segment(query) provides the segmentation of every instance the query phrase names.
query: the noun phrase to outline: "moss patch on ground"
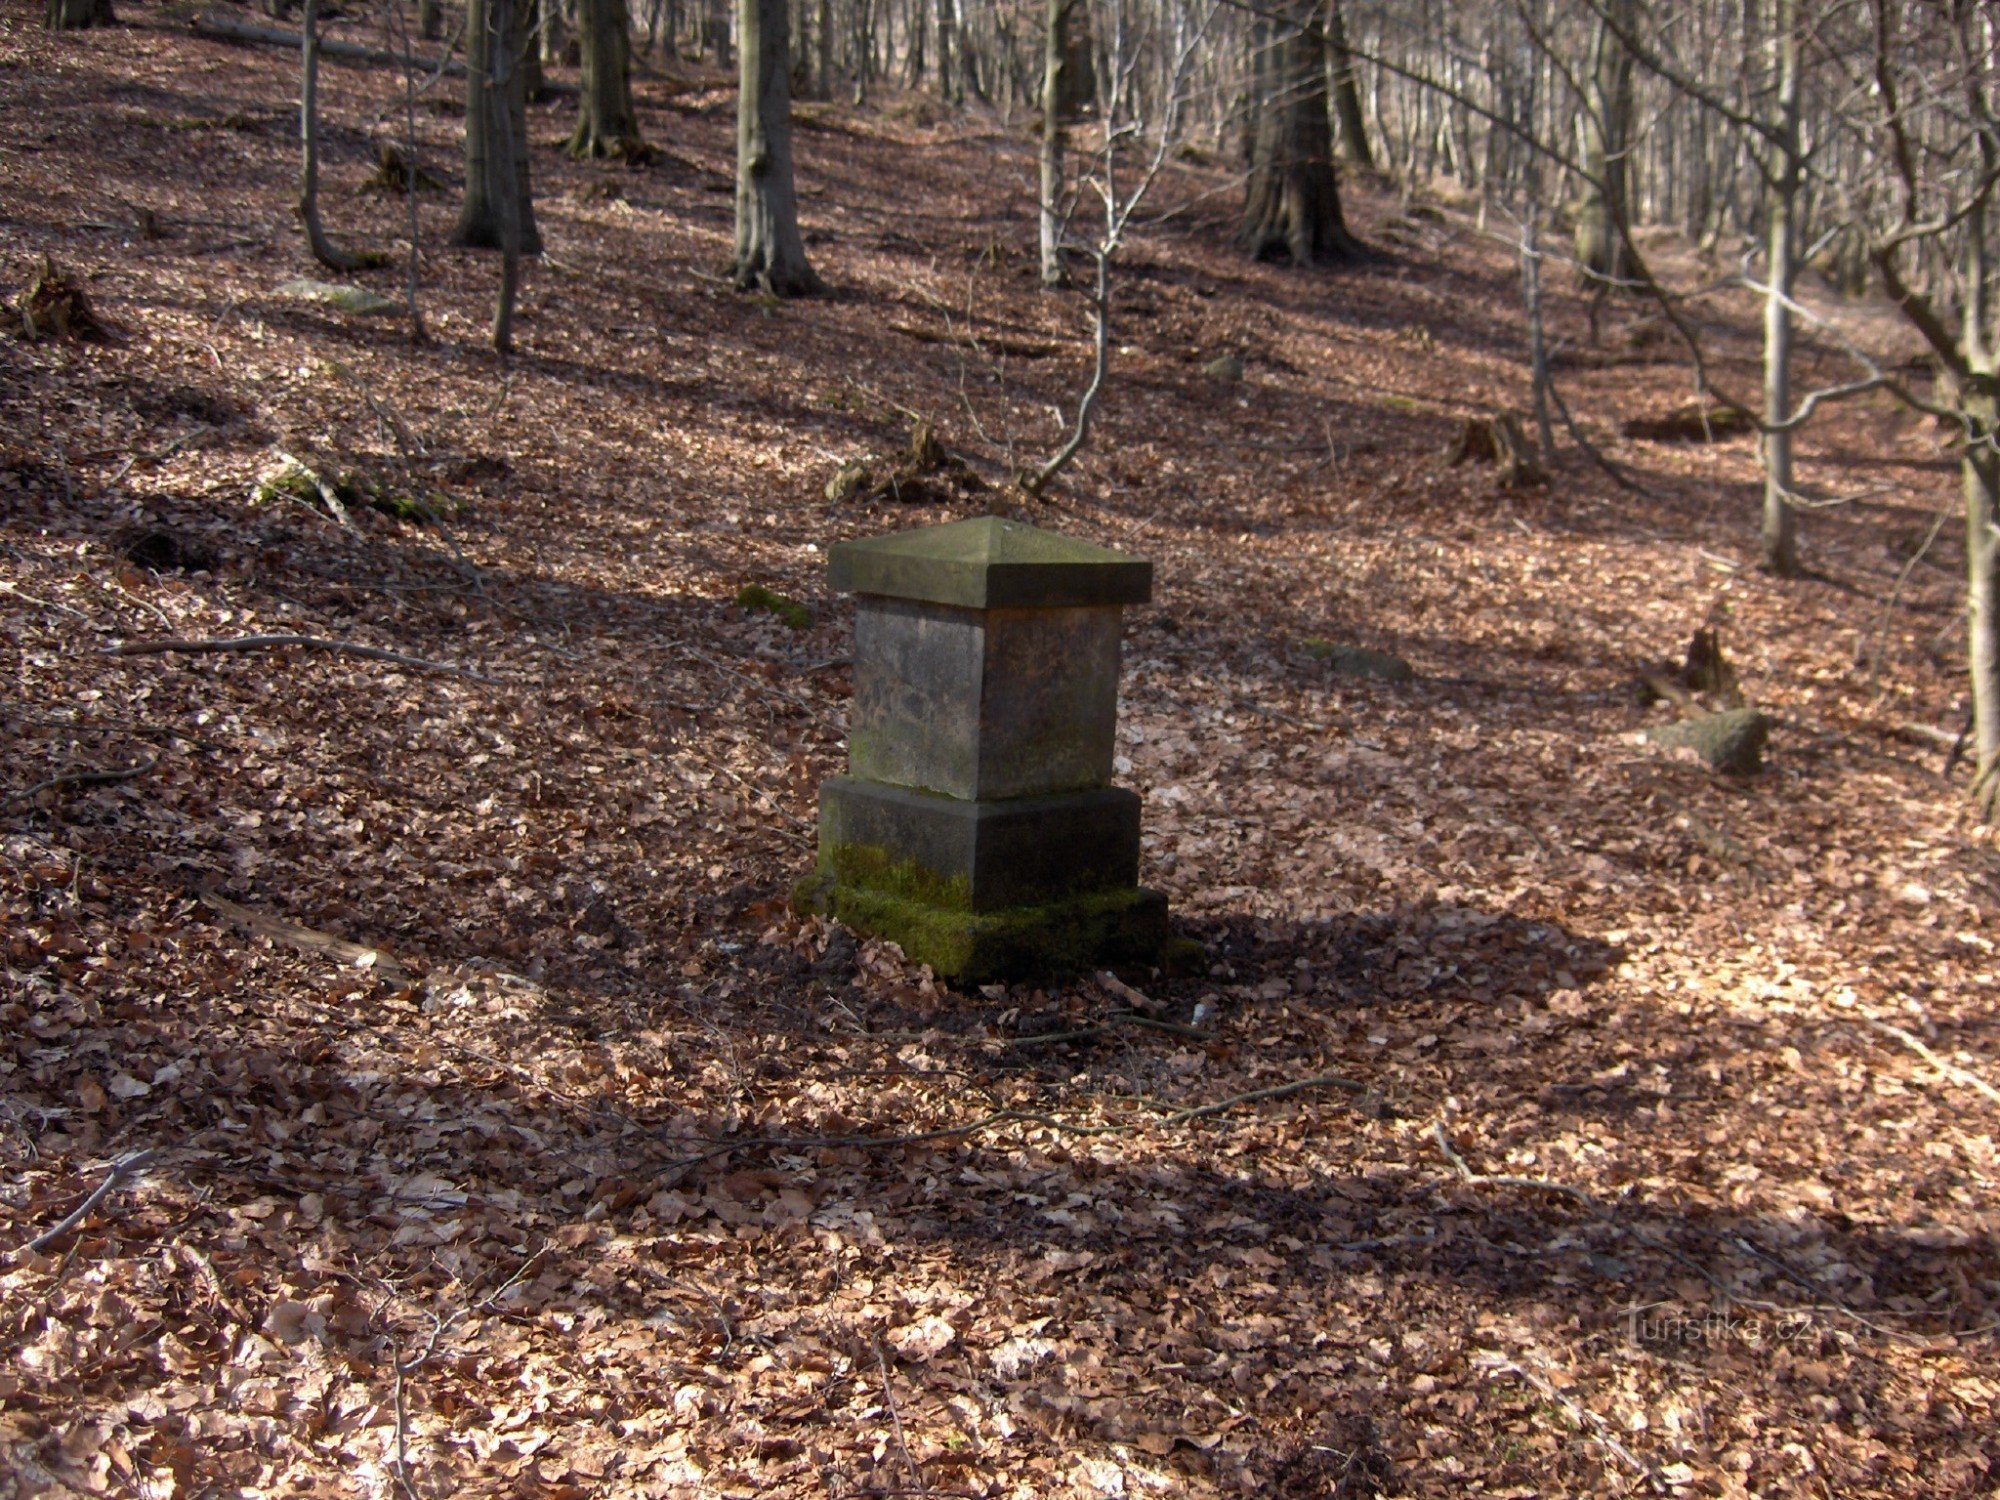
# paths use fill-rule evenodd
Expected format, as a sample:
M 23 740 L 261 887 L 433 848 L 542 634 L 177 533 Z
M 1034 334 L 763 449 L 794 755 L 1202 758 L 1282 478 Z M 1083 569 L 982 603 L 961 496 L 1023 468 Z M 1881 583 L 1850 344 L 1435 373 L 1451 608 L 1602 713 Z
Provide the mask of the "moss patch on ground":
M 792 630 L 809 629 L 814 620 L 810 608 L 801 602 L 757 584 L 751 584 L 740 588 L 733 600 L 741 608 L 771 612 Z

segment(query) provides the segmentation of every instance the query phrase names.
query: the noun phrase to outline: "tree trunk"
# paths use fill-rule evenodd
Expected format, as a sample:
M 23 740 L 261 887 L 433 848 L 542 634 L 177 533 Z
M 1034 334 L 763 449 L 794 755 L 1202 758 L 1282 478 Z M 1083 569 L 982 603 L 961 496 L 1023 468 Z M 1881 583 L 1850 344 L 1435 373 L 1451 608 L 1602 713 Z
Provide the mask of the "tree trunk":
M 50 30 L 83 29 L 116 24 L 112 0 L 48 0 L 45 12 L 45 24 Z
M 1973 707 L 1973 737 L 1976 753 L 1975 800 L 1982 816 L 1990 822 L 2000 801 L 2000 448 L 2000 399 L 1995 392 L 1995 377 L 1989 372 L 1975 376 L 1976 386 L 1965 395 L 1966 441 L 1962 462 L 1967 532 L 1968 663 Z
M 519 252 L 537 256 L 543 247 L 533 213 L 526 144 L 526 105 L 518 59 L 520 51 L 513 0 L 469 0 L 467 19 L 468 66 L 465 146 L 466 178 L 462 210 L 449 242 L 458 246 L 506 250 L 506 218 L 512 216 Z M 495 28 L 504 20 L 508 34 L 502 35 Z
M 1578 116 L 1580 154 L 1586 175 L 1577 226 L 1577 254 L 1580 265 L 1593 274 L 1616 282 L 1628 279 L 1632 270 L 1624 228 L 1630 224 L 1629 156 L 1634 112 L 1634 58 L 1607 22 L 1599 22 L 1595 40 L 1588 106 Z M 1609 0 L 1621 28 L 1630 25 L 1634 16 L 1633 0 Z
M 515 34 L 515 0 L 483 0 L 490 9 L 491 72 L 484 76 L 491 95 L 499 159 L 525 161 L 525 138 L 516 131 L 517 118 L 504 102 L 518 92 L 519 56 L 512 40 Z M 502 265 L 491 335 L 494 348 L 503 358 L 512 351 L 512 329 L 519 282 L 520 258 L 523 246 L 523 212 L 528 202 L 524 183 L 517 193 L 514 182 L 504 176 L 500 179 L 497 206 L 499 211 Z
M 1532 406 L 1536 423 L 1538 459 L 1545 468 L 1554 460 L 1554 438 L 1550 407 L 1551 378 L 1546 335 L 1540 263 L 1542 258 L 1539 239 L 1542 211 L 1540 203 L 1530 203 L 1526 211 L 1521 248 L 1524 303 L 1529 333 Z
M 945 104 L 962 102 L 962 91 L 958 83 L 958 42 L 955 13 L 951 0 L 935 0 L 934 17 L 936 44 L 936 75 L 938 96 Z
M 630 22 L 625 0 L 578 0 L 579 37 L 581 44 L 581 90 L 578 122 L 567 148 L 571 156 L 643 159 L 648 153 L 638 127 L 630 85 Z
M 361 267 L 363 260 L 338 249 L 327 239 L 318 212 L 317 78 L 319 42 L 318 30 L 319 0 L 304 0 L 301 39 L 301 84 L 300 133 L 302 153 L 300 191 L 297 207 L 313 257 L 330 270 L 348 272 Z
M 712 48 L 717 66 L 725 69 L 731 66 L 733 56 L 730 32 L 728 0 L 707 0 L 705 15 L 705 25 L 708 43 Z
M 1039 159 L 1039 244 L 1041 281 L 1045 286 L 1059 286 L 1063 279 L 1060 245 L 1064 171 L 1063 160 L 1071 108 L 1067 34 L 1070 16 L 1078 0 L 1047 0 L 1045 13 L 1042 124 Z
M 807 261 L 798 224 L 791 149 L 787 0 L 740 0 L 740 66 L 734 282 L 740 288 L 756 287 L 774 296 L 810 295 L 824 289 Z
M 1355 257 L 1362 249 L 1345 227 L 1333 168 L 1326 90 L 1325 41 L 1309 0 L 1294 0 L 1292 20 L 1259 19 L 1254 43 L 1256 112 L 1252 138 L 1248 189 L 1239 240 L 1258 259 L 1286 256 L 1297 266 Z
M 1374 172 L 1375 165 L 1368 137 L 1340 0 L 1329 0 L 1326 24 L 1326 41 L 1330 64 L 1337 146 L 1341 159 L 1365 171 Z
M 1777 0 L 1773 46 L 1778 67 L 1777 132 L 1770 167 L 1768 246 L 1768 286 L 1765 300 L 1764 387 L 1766 430 L 1763 436 L 1765 477 L 1762 536 L 1762 566 L 1778 577 L 1793 577 L 1799 572 L 1796 515 L 1791 499 L 1793 481 L 1792 431 L 1784 425 L 1790 416 L 1793 322 L 1790 304 L 1796 272 L 1797 244 L 1796 213 L 1800 182 L 1800 103 L 1797 59 L 1796 0 Z
M 831 0 L 817 0 L 814 36 L 816 48 L 816 96 L 822 99 L 832 99 L 834 92 L 834 20 Z
M 440 0 L 418 0 L 417 15 L 419 34 L 424 40 L 437 40 L 441 38 L 443 29 L 443 11 Z

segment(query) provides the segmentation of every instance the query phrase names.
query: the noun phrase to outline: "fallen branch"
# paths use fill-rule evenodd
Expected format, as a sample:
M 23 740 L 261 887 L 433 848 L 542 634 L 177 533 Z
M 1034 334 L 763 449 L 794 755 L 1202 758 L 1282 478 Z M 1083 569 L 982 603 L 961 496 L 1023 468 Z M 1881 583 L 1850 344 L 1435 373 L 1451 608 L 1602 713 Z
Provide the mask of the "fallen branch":
M 46 779 L 12 795 L 0 804 L 0 812 L 8 811 L 18 804 L 30 801 L 43 792 L 66 786 L 115 784 L 136 778 L 153 770 L 159 763 L 161 757 L 156 755 L 144 763 L 130 767 L 112 770 L 86 770 L 65 772 Z
M 196 35 L 211 39 L 280 47 L 296 50 L 303 48 L 303 36 L 296 32 L 244 22 L 213 11 L 194 17 L 189 25 Z M 390 67 L 402 67 L 404 59 L 396 53 L 336 39 L 327 39 L 320 42 L 317 50 L 326 56 Z M 440 65 L 443 71 L 458 77 L 466 73 L 465 63 L 451 60 L 448 55 Z
M 1881 1020 L 1870 1020 L 1871 1028 L 1901 1043 L 1915 1053 L 1944 1076 L 1979 1093 L 1995 1104 L 2000 1104 L 2000 1089 L 1979 1076 L 1944 1059 L 1918 1037 L 1905 1029 Z
M 502 680 L 475 673 L 455 665 L 418 658 L 370 646 L 309 635 L 260 635 L 229 638 L 160 639 L 125 643 L 108 649 L 107 655 L 128 656 L 169 653 L 209 653 L 262 651 L 293 647 L 355 656 L 455 676 L 488 685 L 504 685 Z
M 1021 1035 L 1005 1039 L 1005 1045 L 1025 1047 L 1099 1038 L 1111 1034 L 1111 1028 L 1120 1025 L 1131 1025 L 1202 1041 L 1214 1040 L 1216 1032 L 1134 1013 L 1120 1012 L 1107 1015 L 1100 1024 L 1072 1030 Z
M 921 1473 L 909 1449 L 899 1408 L 893 1389 L 893 1384 L 881 1345 L 877 1340 L 873 1350 L 883 1382 L 886 1404 L 892 1419 L 893 1429 L 899 1451 L 915 1488 L 911 1493 L 916 1494 L 927 1493 Z
M 1338 1074 L 1326 1073 L 1267 1088 L 1249 1091 L 1204 1105 L 1178 1110 L 1164 1117 L 1160 1124 L 1174 1124 L 1222 1113 L 1238 1105 L 1285 1097 L 1316 1087 L 1331 1087 L 1358 1094 L 1366 1094 L 1369 1090 L 1364 1083 Z
M 407 973 L 395 958 L 382 950 L 346 940 L 325 932 L 284 921 L 236 904 L 211 892 L 198 893 L 202 903 L 252 933 L 300 951 L 328 956 L 343 964 L 371 969 L 383 979 L 400 984 L 407 980 Z
M 57 1224 L 22 1247 L 21 1254 L 39 1254 L 81 1224 L 94 1209 L 126 1179 L 134 1174 L 158 1154 L 156 1150 L 148 1149 L 124 1154 L 113 1161 L 106 1179 Z

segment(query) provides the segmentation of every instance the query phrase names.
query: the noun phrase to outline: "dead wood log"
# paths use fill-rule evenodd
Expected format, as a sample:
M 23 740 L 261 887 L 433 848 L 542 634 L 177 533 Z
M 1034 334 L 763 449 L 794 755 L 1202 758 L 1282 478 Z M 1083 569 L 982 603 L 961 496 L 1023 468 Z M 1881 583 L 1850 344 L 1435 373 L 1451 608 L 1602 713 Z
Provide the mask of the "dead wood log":
M 343 939 L 332 934 L 285 921 L 234 903 L 210 891 L 201 891 L 198 898 L 207 906 L 245 930 L 301 952 L 323 955 L 341 964 L 370 969 L 385 981 L 400 984 L 408 980 L 407 972 L 395 958 L 383 950 Z

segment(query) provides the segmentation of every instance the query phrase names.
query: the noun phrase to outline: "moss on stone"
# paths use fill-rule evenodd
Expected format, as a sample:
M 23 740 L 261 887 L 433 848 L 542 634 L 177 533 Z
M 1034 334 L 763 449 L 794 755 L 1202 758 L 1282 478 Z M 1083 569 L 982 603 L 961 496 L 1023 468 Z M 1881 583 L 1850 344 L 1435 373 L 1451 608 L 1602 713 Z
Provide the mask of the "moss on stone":
M 804 630 L 811 626 L 813 618 L 809 607 L 798 601 L 760 585 L 752 584 L 739 589 L 734 601 L 740 608 L 769 611 L 792 630 Z
M 895 941 L 912 961 L 929 965 L 938 976 L 960 983 L 1055 977 L 1119 963 L 1157 963 L 1170 942 L 1164 897 L 1144 888 L 1104 892 L 1065 901 L 979 913 L 930 903 L 877 888 L 846 883 L 822 870 L 794 888 L 794 907 L 838 918 L 857 931 Z
M 971 883 L 964 877 L 943 877 L 913 859 L 901 857 L 881 846 L 853 843 L 826 843 L 823 836 L 818 868 L 838 883 L 944 910 L 968 913 L 972 907 Z

